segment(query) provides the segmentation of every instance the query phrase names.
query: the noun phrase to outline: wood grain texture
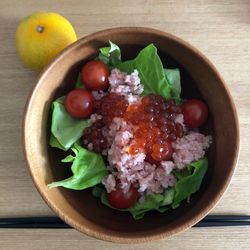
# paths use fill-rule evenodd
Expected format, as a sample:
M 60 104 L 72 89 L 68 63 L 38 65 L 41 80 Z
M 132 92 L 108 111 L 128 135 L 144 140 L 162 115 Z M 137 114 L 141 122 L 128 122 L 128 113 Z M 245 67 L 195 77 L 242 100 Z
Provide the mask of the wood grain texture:
M 101 249 L 114 250 L 165 250 L 169 249 L 176 250 L 190 249 L 197 250 L 213 250 L 236 249 L 249 249 L 250 239 L 245 236 L 250 234 L 250 229 L 243 229 L 246 233 L 242 233 L 242 228 L 238 227 L 236 228 L 230 228 L 226 230 L 223 228 L 218 229 L 208 228 L 202 228 L 191 229 L 181 234 L 167 240 L 154 241 L 149 243 L 125 245 L 126 244 L 116 244 L 108 242 L 105 242 L 88 237 L 72 229 L 64 229 L 44 230 L 40 229 L 30 230 L 13 230 L 9 231 L 0 230 L 0 242 L 2 250 L 30 249 L 35 250 L 50 250 L 54 249 L 67 250 L 69 249 L 74 250 L 82 249 L 87 250 L 97 250 Z
M 143 26 L 157 28 L 174 34 L 189 42 L 205 54 L 216 66 L 226 81 L 233 96 L 239 113 L 241 133 L 241 148 L 239 160 L 233 180 L 227 192 L 212 213 L 221 214 L 229 213 L 236 214 L 250 214 L 250 196 L 248 188 L 250 180 L 250 154 L 249 150 L 250 132 L 250 72 L 250 0 L 227 0 L 163 1 L 143 0 L 135 1 L 129 0 L 125 2 L 112 0 L 103 2 L 96 0 L 55 1 L 9 0 L 0 1 L 0 133 L 1 137 L 0 144 L 0 217 L 8 216 L 51 215 L 51 211 L 39 196 L 27 172 L 21 148 L 21 126 L 23 109 L 29 92 L 36 80 L 36 73 L 24 68 L 16 56 L 15 47 L 15 29 L 19 20 L 34 11 L 45 10 L 59 12 L 69 19 L 75 28 L 79 38 L 80 37 L 102 29 L 119 26 Z M 7 249 L 19 249 L 20 244 L 26 249 L 53 249 L 74 246 L 76 250 L 78 245 L 82 245 L 84 249 L 99 249 L 102 245 L 106 249 L 114 249 L 118 246 L 97 241 L 81 235 L 73 230 L 40 231 L 30 230 L 1 230 L 0 244 Z M 250 229 L 238 228 L 236 229 L 192 229 L 186 233 L 177 237 L 187 249 L 199 249 L 203 247 L 207 249 L 231 249 L 235 248 L 248 249 Z M 171 240 L 140 246 L 151 250 L 156 246 L 173 247 L 176 242 Z M 230 241 L 225 240 L 227 236 L 233 239 Z

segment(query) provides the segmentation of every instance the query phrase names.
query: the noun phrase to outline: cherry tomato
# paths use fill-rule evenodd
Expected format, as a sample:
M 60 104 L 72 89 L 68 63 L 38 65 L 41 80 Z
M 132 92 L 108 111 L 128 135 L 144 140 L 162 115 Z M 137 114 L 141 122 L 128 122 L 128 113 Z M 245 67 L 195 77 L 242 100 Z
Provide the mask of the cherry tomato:
M 93 95 L 89 92 L 83 89 L 74 89 L 66 95 L 64 102 L 65 107 L 69 114 L 73 116 L 73 117 L 80 118 L 85 118 L 89 116 L 93 113 L 94 107 L 94 99 Z
M 208 109 L 207 105 L 203 102 L 199 100 L 195 99 L 190 99 L 185 102 L 182 107 L 182 111 L 184 116 L 184 122 L 188 127 L 192 128 L 196 128 L 204 124 L 207 119 L 208 115 Z
M 81 79 L 84 84 L 85 87 L 90 90 L 96 90 L 94 91 L 107 89 L 107 88 L 109 85 L 108 80 L 109 72 L 108 68 L 106 64 L 99 60 L 94 60 L 90 61 L 84 65 L 81 71 Z
M 115 191 L 108 193 L 108 200 L 111 205 L 116 208 L 121 209 L 125 209 L 130 207 L 138 200 L 139 196 L 137 189 L 132 186 L 130 188 L 125 194 L 122 189 L 118 186 L 117 186 Z

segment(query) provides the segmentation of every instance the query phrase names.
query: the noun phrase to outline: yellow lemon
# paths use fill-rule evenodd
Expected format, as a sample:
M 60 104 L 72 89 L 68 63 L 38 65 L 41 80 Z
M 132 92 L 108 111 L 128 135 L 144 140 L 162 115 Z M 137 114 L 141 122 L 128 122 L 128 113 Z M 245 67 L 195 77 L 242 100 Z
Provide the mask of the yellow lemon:
M 40 12 L 36 12 L 22 20 L 19 24 L 16 31 L 16 45 L 17 51 L 21 59 L 25 65 L 32 69 L 40 70 L 60 52 L 67 46 L 77 40 L 76 34 L 74 29 L 68 20 L 62 16 L 56 13 Z

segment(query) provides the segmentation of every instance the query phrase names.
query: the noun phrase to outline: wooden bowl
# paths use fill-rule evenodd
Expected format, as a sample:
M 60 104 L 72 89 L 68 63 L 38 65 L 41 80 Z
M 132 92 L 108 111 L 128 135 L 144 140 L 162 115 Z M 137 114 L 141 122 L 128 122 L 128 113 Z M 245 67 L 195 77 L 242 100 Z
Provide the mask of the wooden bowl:
M 196 49 L 182 40 L 170 34 L 153 29 L 145 28 L 128 27 L 110 29 L 92 34 L 81 39 L 67 48 L 53 61 L 47 67 L 41 74 L 28 100 L 24 116 L 23 129 L 24 150 L 30 173 L 37 188 L 45 201 L 60 218 L 79 231 L 102 240 L 123 243 L 133 243 L 149 241 L 172 236 L 189 228 L 202 219 L 216 205 L 228 186 L 236 165 L 239 147 L 239 128 L 237 116 L 234 104 L 225 83 L 211 62 Z M 210 118 L 204 130 L 208 134 L 213 135 L 213 143 L 208 153 L 209 163 L 209 170 L 199 192 L 193 196 L 189 204 L 184 203 L 177 209 L 168 211 L 162 214 L 155 212 L 147 214 L 143 219 L 135 221 L 129 213 L 116 211 L 102 205 L 100 201 L 91 195 L 91 190 L 79 191 L 68 190 L 63 188 L 48 189 L 47 184 L 55 180 L 64 179 L 69 173 L 69 168 L 61 164 L 60 160 L 64 156 L 60 150 L 50 148 L 48 143 L 50 134 L 51 104 L 54 99 L 68 92 L 73 86 L 81 66 L 88 60 L 97 56 L 99 48 L 107 45 L 108 40 L 115 42 L 122 48 L 123 59 L 134 57 L 139 50 L 150 43 L 154 43 L 158 49 L 164 65 L 168 67 L 177 67 L 181 69 L 183 97 L 202 97 L 209 106 Z

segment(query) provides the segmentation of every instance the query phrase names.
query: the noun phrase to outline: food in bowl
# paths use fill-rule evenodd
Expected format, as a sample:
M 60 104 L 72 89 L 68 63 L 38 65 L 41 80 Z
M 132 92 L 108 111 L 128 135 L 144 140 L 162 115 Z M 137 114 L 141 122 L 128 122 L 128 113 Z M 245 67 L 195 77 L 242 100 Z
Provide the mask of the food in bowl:
M 181 86 L 180 73 L 178 69 L 164 69 L 156 47 L 151 44 L 142 49 L 135 59 L 122 62 L 120 48 L 110 41 L 110 46 L 101 48 L 98 58 L 87 62 L 83 67 L 73 90 L 53 102 L 50 146 L 66 151 L 71 150 L 74 155 L 70 154 L 61 162 L 71 163 L 72 176 L 64 180 L 51 183 L 49 187 L 63 187 L 78 190 L 93 188 L 93 195 L 100 198 L 102 203 L 111 208 L 130 212 L 135 219 L 143 218 L 146 212 L 154 210 L 161 212 L 176 208 L 185 200 L 189 201 L 192 194 L 198 191 L 208 167 L 208 161 L 204 154 L 212 142 L 212 138 L 199 132 L 199 127 L 206 122 L 208 115 L 207 105 L 201 100 L 194 99 L 186 100 L 181 99 Z

